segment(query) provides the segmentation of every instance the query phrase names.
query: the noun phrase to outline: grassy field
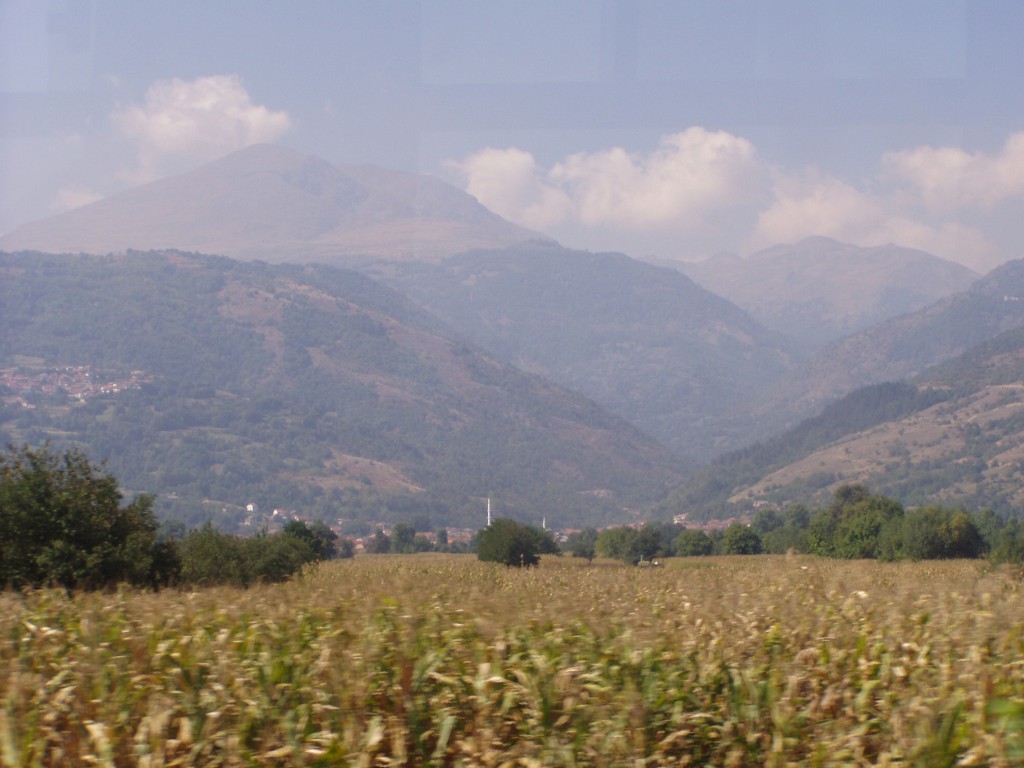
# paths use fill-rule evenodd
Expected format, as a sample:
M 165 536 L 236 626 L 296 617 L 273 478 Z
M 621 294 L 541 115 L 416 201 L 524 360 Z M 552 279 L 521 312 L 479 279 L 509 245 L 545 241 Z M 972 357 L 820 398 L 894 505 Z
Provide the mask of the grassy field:
M 469 556 L 368 556 L 324 564 L 285 585 L 190 592 L 87 594 L 70 599 L 58 591 L 0 595 L 0 757 L 4 766 L 339 765 L 571 766 L 1024 765 L 1024 581 L 1019 574 L 973 562 L 883 564 L 766 556 L 672 561 L 657 570 L 552 558 L 525 572 L 484 564 Z

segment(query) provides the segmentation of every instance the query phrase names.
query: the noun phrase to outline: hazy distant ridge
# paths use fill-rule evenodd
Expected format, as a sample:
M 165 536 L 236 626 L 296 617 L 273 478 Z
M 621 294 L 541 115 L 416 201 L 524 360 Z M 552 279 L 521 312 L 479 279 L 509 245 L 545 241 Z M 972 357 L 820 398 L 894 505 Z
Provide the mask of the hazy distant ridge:
M 745 309 L 763 324 L 811 346 L 819 346 L 870 327 L 895 316 L 919 310 L 948 295 L 965 289 L 979 276 L 967 268 L 925 252 L 893 245 L 860 247 L 821 237 L 812 237 L 791 245 L 777 245 L 744 258 L 724 254 L 698 263 L 680 263 L 679 268 L 703 286 L 723 296 Z
M 587 395 L 684 455 L 706 458 L 745 441 L 747 427 L 736 416 L 755 394 L 791 368 L 788 346 L 779 334 L 769 331 L 732 303 L 706 290 L 678 272 L 632 259 L 622 254 L 575 251 L 557 246 L 536 244 L 499 250 L 463 253 L 437 264 L 406 265 L 391 276 L 392 284 L 492 354 Z
M 809 417 L 794 427 L 753 447 L 723 456 L 681 487 L 664 507 L 664 514 L 696 509 L 708 514 L 748 512 L 756 501 L 819 503 L 843 482 L 861 482 L 910 504 L 941 503 L 1015 511 L 1024 503 L 1024 345 L 1024 261 L 1012 261 L 996 269 L 966 290 L 915 313 L 898 318 L 831 345 L 788 376 L 763 407 L 762 422 Z
M 169 248 L 275 262 L 292 261 L 343 264 L 385 259 L 432 259 L 476 247 L 498 247 L 542 236 L 506 221 L 479 204 L 474 198 L 435 178 L 367 166 L 334 166 L 325 160 L 267 144 L 248 147 L 195 170 L 125 191 L 110 198 L 17 228 L 0 239 L 0 250 L 35 250 L 53 253 L 108 253 Z
M 895 318 L 829 345 L 791 373 L 767 399 L 764 411 L 803 416 L 858 387 L 880 382 L 907 378 L 989 340 L 1005 331 L 1024 326 L 1024 259 L 1006 263 L 972 284 L 970 288 L 945 298 L 922 310 Z

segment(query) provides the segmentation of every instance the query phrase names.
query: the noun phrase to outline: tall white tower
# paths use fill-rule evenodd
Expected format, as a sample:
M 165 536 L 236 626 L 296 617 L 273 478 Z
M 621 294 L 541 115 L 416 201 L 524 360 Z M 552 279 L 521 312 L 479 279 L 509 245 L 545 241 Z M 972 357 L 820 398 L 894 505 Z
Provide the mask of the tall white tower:
M 487 502 L 487 527 L 491 527 L 491 499 L 488 495 Z

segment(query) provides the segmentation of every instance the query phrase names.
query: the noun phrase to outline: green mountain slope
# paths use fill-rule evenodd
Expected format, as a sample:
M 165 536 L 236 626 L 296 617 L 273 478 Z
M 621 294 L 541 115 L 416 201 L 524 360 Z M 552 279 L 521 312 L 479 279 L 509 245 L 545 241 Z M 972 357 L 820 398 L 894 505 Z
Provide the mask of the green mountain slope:
M 1024 259 L 1005 263 L 977 281 L 967 290 L 953 295 L 919 311 L 898 317 L 828 346 L 789 373 L 774 387 L 767 389 L 755 408 L 765 430 L 774 430 L 817 412 L 828 403 L 860 387 L 882 382 L 906 379 L 942 362 L 953 358 L 1007 330 L 1024 327 Z
M 875 385 L 857 390 L 794 429 L 761 445 L 720 458 L 671 495 L 669 502 L 658 507 L 664 515 L 690 512 L 700 516 L 724 516 L 751 512 L 757 504 L 823 504 L 840 484 L 864 483 L 874 491 L 912 505 L 937 503 L 1018 513 L 1024 502 L 1024 328 L 1010 330 L 920 374 L 909 382 Z
M 172 252 L 107 257 L 57 256 L 29 253 L 0 255 L 0 363 L 4 377 L 0 438 L 6 441 L 81 443 L 95 459 L 106 458 L 125 488 L 159 493 L 164 511 L 194 520 L 211 513 L 237 521 L 247 503 L 305 511 L 328 517 L 407 518 L 415 513 L 447 524 L 479 522 L 482 497 L 493 493 L 506 513 L 563 524 L 622 519 L 624 509 L 651 501 L 680 478 L 676 460 L 653 441 L 584 398 L 483 355 L 446 335 L 435 319 L 393 291 L 354 272 L 316 266 L 276 266 Z M 121 381 L 120 392 L 102 392 L 100 380 Z M 87 366 L 92 383 L 81 373 L 55 371 L 68 366 Z M 46 376 L 64 381 L 56 390 L 45 386 Z
M 401 265 L 387 276 L 393 285 L 451 325 L 455 330 L 498 357 L 581 392 L 682 453 L 705 459 L 743 441 L 748 425 L 740 418 L 742 405 L 790 368 L 789 358 L 779 338 L 729 302 L 697 286 L 683 274 L 615 254 L 574 251 L 550 244 L 537 243 L 503 250 L 467 252 L 434 265 Z
M 718 457 L 696 473 L 656 508 L 662 517 L 685 514 L 691 519 L 725 518 L 750 511 L 752 502 L 766 500 L 765 494 L 751 495 L 747 490 L 775 471 L 784 468 L 849 435 L 924 409 L 946 396 L 932 390 L 919 391 L 916 387 L 902 383 L 884 383 L 859 389 L 825 408 L 822 413 L 773 438 Z M 802 478 L 802 486 L 789 489 L 795 496 L 805 491 L 813 492 L 837 482 L 836 474 L 822 470 L 813 472 Z

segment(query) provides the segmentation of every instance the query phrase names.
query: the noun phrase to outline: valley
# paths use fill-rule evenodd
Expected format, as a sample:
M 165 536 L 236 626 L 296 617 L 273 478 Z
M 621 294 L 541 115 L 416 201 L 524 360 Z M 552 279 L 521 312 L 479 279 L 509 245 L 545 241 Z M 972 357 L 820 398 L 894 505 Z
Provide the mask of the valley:
M 401 521 L 415 515 L 458 526 L 472 524 L 486 496 L 500 498 L 504 514 L 566 527 L 658 519 L 748 518 L 757 504 L 817 503 L 844 482 L 863 482 L 906 503 L 949 503 L 1013 510 L 1020 504 L 1015 330 L 1024 326 L 1024 267 L 1012 261 L 983 276 L 923 252 L 895 247 L 859 248 L 821 237 L 771 248 L 745 259 L 720 256 L 700 264 L 659 266 L 621 254 L 574 250 L 514 226 L 439 181 L 362 166 L 340 167 L 273 146 L 259 146 L 6 235 L 0 246 L 38 248 L 3 255 L 0 366 L 9 373 L 0 430 L 4 442 L 52 441 L 82 447 L 111 464 L 130 491 L 158 493 L 161 514 L 193 523 L 210 518 L 237 526 L 250 500 L 325 516 Z M 102 374 L 117 389 L 35 386 L 29 404 L 13 372 L 28 359 L 39 377 L 57 368 Z M 796 284 L 774 280 L 788 270 L 805 278 Z M 991 342 L 1003 352 L 978 359 Z

